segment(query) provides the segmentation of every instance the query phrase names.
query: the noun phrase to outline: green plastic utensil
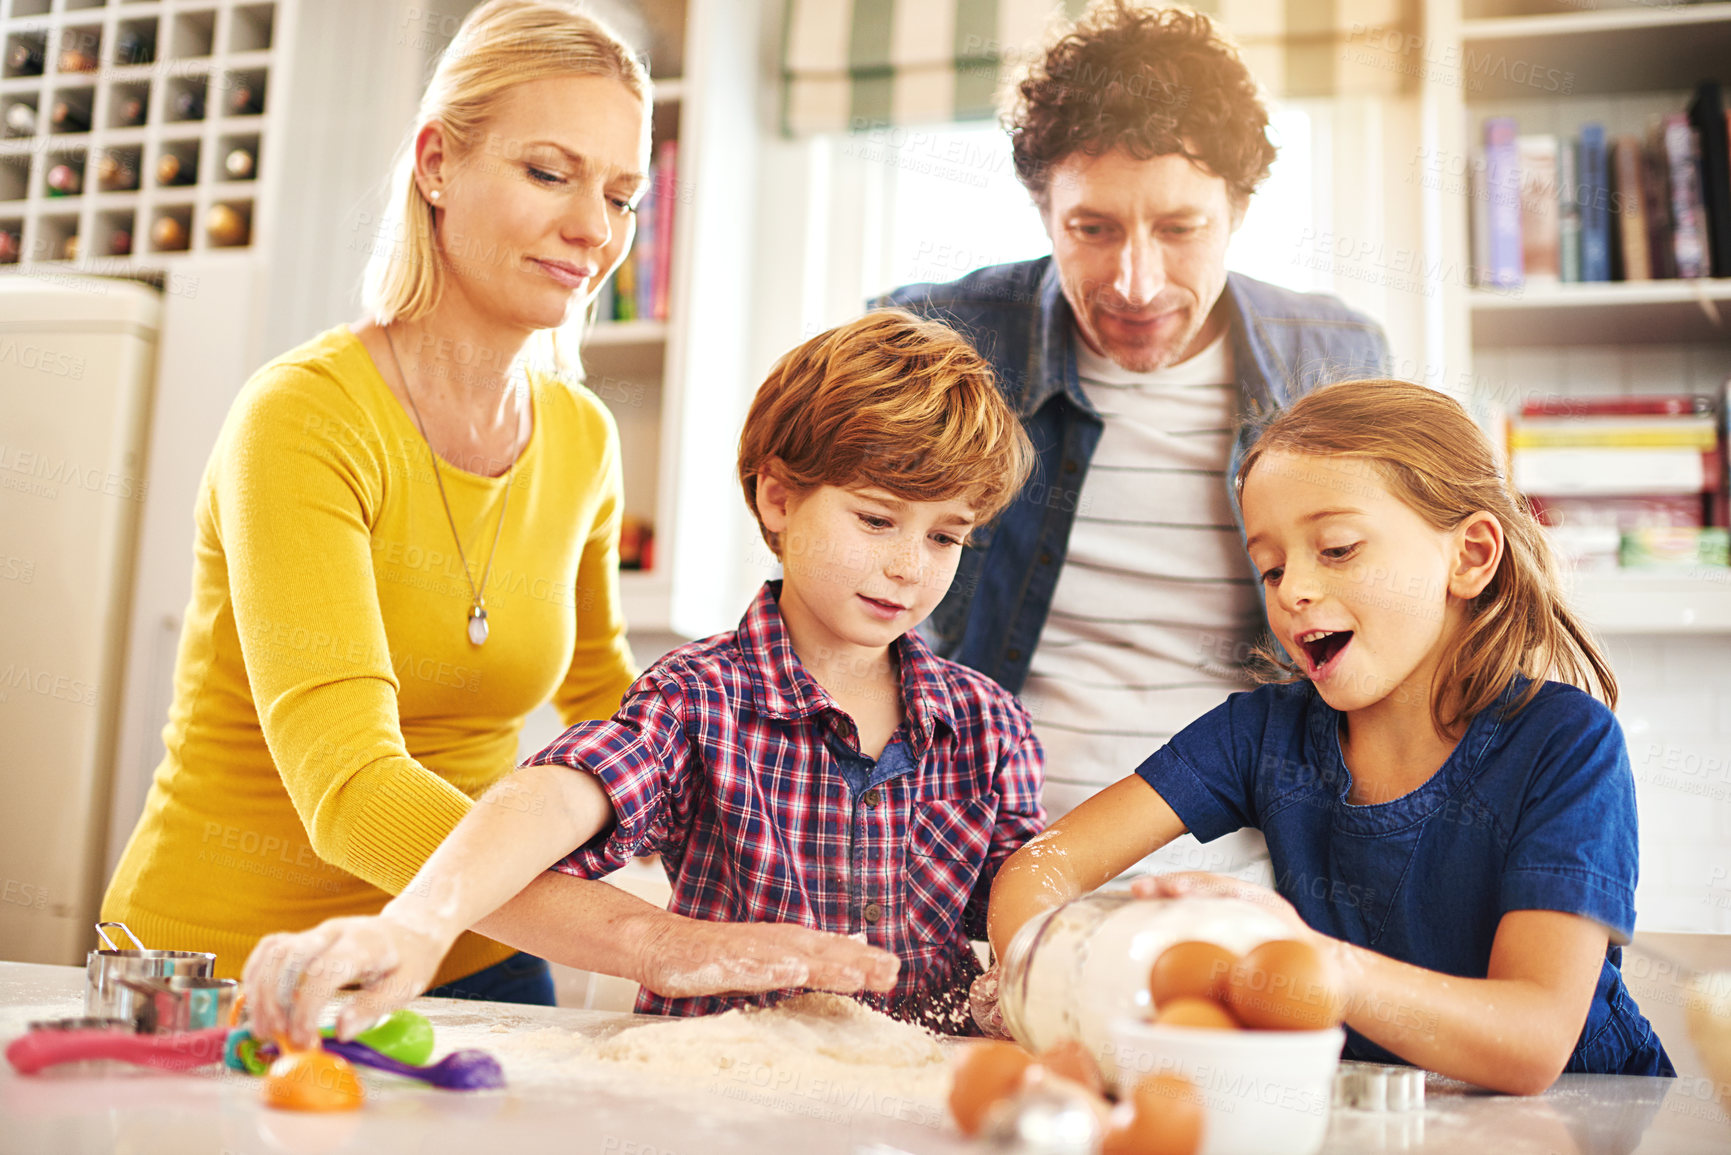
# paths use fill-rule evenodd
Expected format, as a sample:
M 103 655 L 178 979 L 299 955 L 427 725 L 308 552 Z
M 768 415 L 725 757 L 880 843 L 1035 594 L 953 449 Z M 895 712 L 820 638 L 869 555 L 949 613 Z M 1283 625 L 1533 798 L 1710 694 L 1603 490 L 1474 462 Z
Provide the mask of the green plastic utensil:
M 418 1013 L 405 1008 L 395 1011 L 372 1027 L 356 1036 L 354 1040 L 384 1055 L 414 1066 L 426 1065 L 434 1050 L 434 1033 L 430 1022 Z M 335 1027 L 325 1027 L 320 1032 L 325 1037 L 335 1037 Z

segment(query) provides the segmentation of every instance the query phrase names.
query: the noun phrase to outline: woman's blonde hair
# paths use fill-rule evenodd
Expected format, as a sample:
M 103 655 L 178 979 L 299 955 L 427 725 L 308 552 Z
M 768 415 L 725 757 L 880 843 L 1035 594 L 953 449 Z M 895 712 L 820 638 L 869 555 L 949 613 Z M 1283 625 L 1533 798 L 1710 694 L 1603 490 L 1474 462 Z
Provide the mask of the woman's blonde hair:
M 453 154 L 462 154 L 480 143 L 481 131 L 503 94 L 521 83 L 554 76 L 599 76 L 616 78 L 647 105 L 651 83 L 642 64 L 612 31 L 589 15 L 559 0 L 489 0 L 468 15 L 443 53 L 423 95 L 415 123 L 397 157 L 380 238 L 366 269 L 362 302 L 378 324 L 422 318 L 438 304 L 447 274 L 435 237 L 435 211 L 415 182 L 415 140 L 426 124 L 438 123 Z
M 1430 704 L 1433 723 L 1446 734 L 1498 701 L 1518 673 L 1533 681 L 1508 711 L 1517 711 L 1535 696 L 1544 680 L 1553 676 L 1595 693 L 1614 708 L 1618 690 L 1608 660 L 1565 600 L 1549 540 L 1525 500 L 1511 489 L 1495 447 L 1458 402 L 1430 388 L 1402 381 L 1364 380 L 1336 384 L 1314 391 L 1274 417 L 1245 456 L 1236 475 L 1239 488 L 1261 457 L 1274 452 L 1355 459 L 1368 465 L 1393 494 L 1435 529 L 1451 531 L 1480 510 L 1495 516 L 1505 532 L 1504 555 L 1488 585 L 1469 605 L 1466 626 L 1441 658 Z M 1294 681 L 1303 675 L 1297 667 L 1279 660 L 1269 680 Z

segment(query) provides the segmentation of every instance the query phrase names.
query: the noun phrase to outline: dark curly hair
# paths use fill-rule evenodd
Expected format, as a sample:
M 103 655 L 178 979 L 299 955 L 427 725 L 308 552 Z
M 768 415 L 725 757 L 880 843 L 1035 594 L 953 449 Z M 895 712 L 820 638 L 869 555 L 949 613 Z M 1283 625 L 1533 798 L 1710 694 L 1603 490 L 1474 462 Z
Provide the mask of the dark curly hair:
M 1268 172 L 1276 150 L 1267 138 L 1268 116 L 1253 79 L 1235 49 L 1206 16 L 1181 8 L 1152 9 L 1130 0 L 1106 0 L 1091 7 L 1076 24 L 1032 61 L 1026 73 L 1011 90 L 1002 120 L 1011 137 L 1016 175 L 1038 202 L 1045 204 L 1053 168 L 1077 150 L 1095 156 L 1119 147 L 1140 160 L 1175 153 L 1189 157 L 1225 180 L 1234 206 L 1241 209 Z

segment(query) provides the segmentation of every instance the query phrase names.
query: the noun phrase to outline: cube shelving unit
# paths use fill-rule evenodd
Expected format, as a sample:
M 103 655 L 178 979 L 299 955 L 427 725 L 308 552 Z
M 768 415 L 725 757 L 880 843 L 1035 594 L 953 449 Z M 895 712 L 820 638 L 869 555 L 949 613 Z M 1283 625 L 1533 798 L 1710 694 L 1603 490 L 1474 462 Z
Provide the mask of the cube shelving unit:
M 132 267 L 161 270 L 194 253 L 252 248 L 271 225 L 268 185 L 259 178 L 270 171 L 282 100 L 279 44 L 286 2 L 214 0 L 0 0 L 0 227 L 17 241 L 0 252 L 0 262 L 30 271 L 123 272 Z M 52 187 L 50 174 L 65 170 L 78 174 L 81 187 L 69 196 Z M 235 150 L 249 150 L 253 163 L 239 177 L 231 174 L 223 162 Z M 131 179 L 104 181 L 101 174 L 109 158 Z M 159 167 L 168 159 L 179 171 L 172 180 L 159 180 Z M 53 123 L 58 106 L 74 113 L 68 123 Z M 211 231 L 213 212 L 230 231 Z

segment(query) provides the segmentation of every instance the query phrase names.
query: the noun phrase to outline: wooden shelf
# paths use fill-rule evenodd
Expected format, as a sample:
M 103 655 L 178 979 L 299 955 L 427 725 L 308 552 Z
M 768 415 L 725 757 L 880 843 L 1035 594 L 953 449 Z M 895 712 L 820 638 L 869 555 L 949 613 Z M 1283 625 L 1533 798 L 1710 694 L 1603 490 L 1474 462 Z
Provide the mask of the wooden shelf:
M 1467 20 L 1461 23 L 1463 88 L 1469 100 L 1623 93 L 1654 90 L 1656 77 L 1668 78 L 1656 87 L 1687 89 L 1703 78 L 1731 79 L 1731 1 L 1696 4 L 1673 4 Z
M 621 571 L 619 579 L 621 606 L 629 631 L 634 633 L 643 631 L 666 632 L 670 630 L 669 614 L 671 585 L 664 571 L 648 570 Z
M 1473 344 L 1483 346 L 1516 346 L 1598 344 L 1700 343 L 1731 339 L 1731 278 L 1556 284 L 1506 291 L 1476 290 L 1469 295 Z
M 631 321 L 615 321 L 598 323 L 583 338 L 584 349 L 651 345 L 665 342 L 669 332 L 668 322 L 653 320 L 635 320 Z
M 1466 42 L 1579 35 L 1601 35 L 1653 30 L 1670 30 L 1704 24 L 1731 23 L 1731 1 L 1692 4 L 1642 4 L 1629 7 L 1469 19 L 1461 23 L 1461 38 Z
M 1573 606 L 1593 629 L 1603 634 L 1690 634 L 1731 632 L 1731 568 L 1698 567 L 1674 573 L 1659 571 L 1588 572 L 1576 575 L 1571 590 Z

